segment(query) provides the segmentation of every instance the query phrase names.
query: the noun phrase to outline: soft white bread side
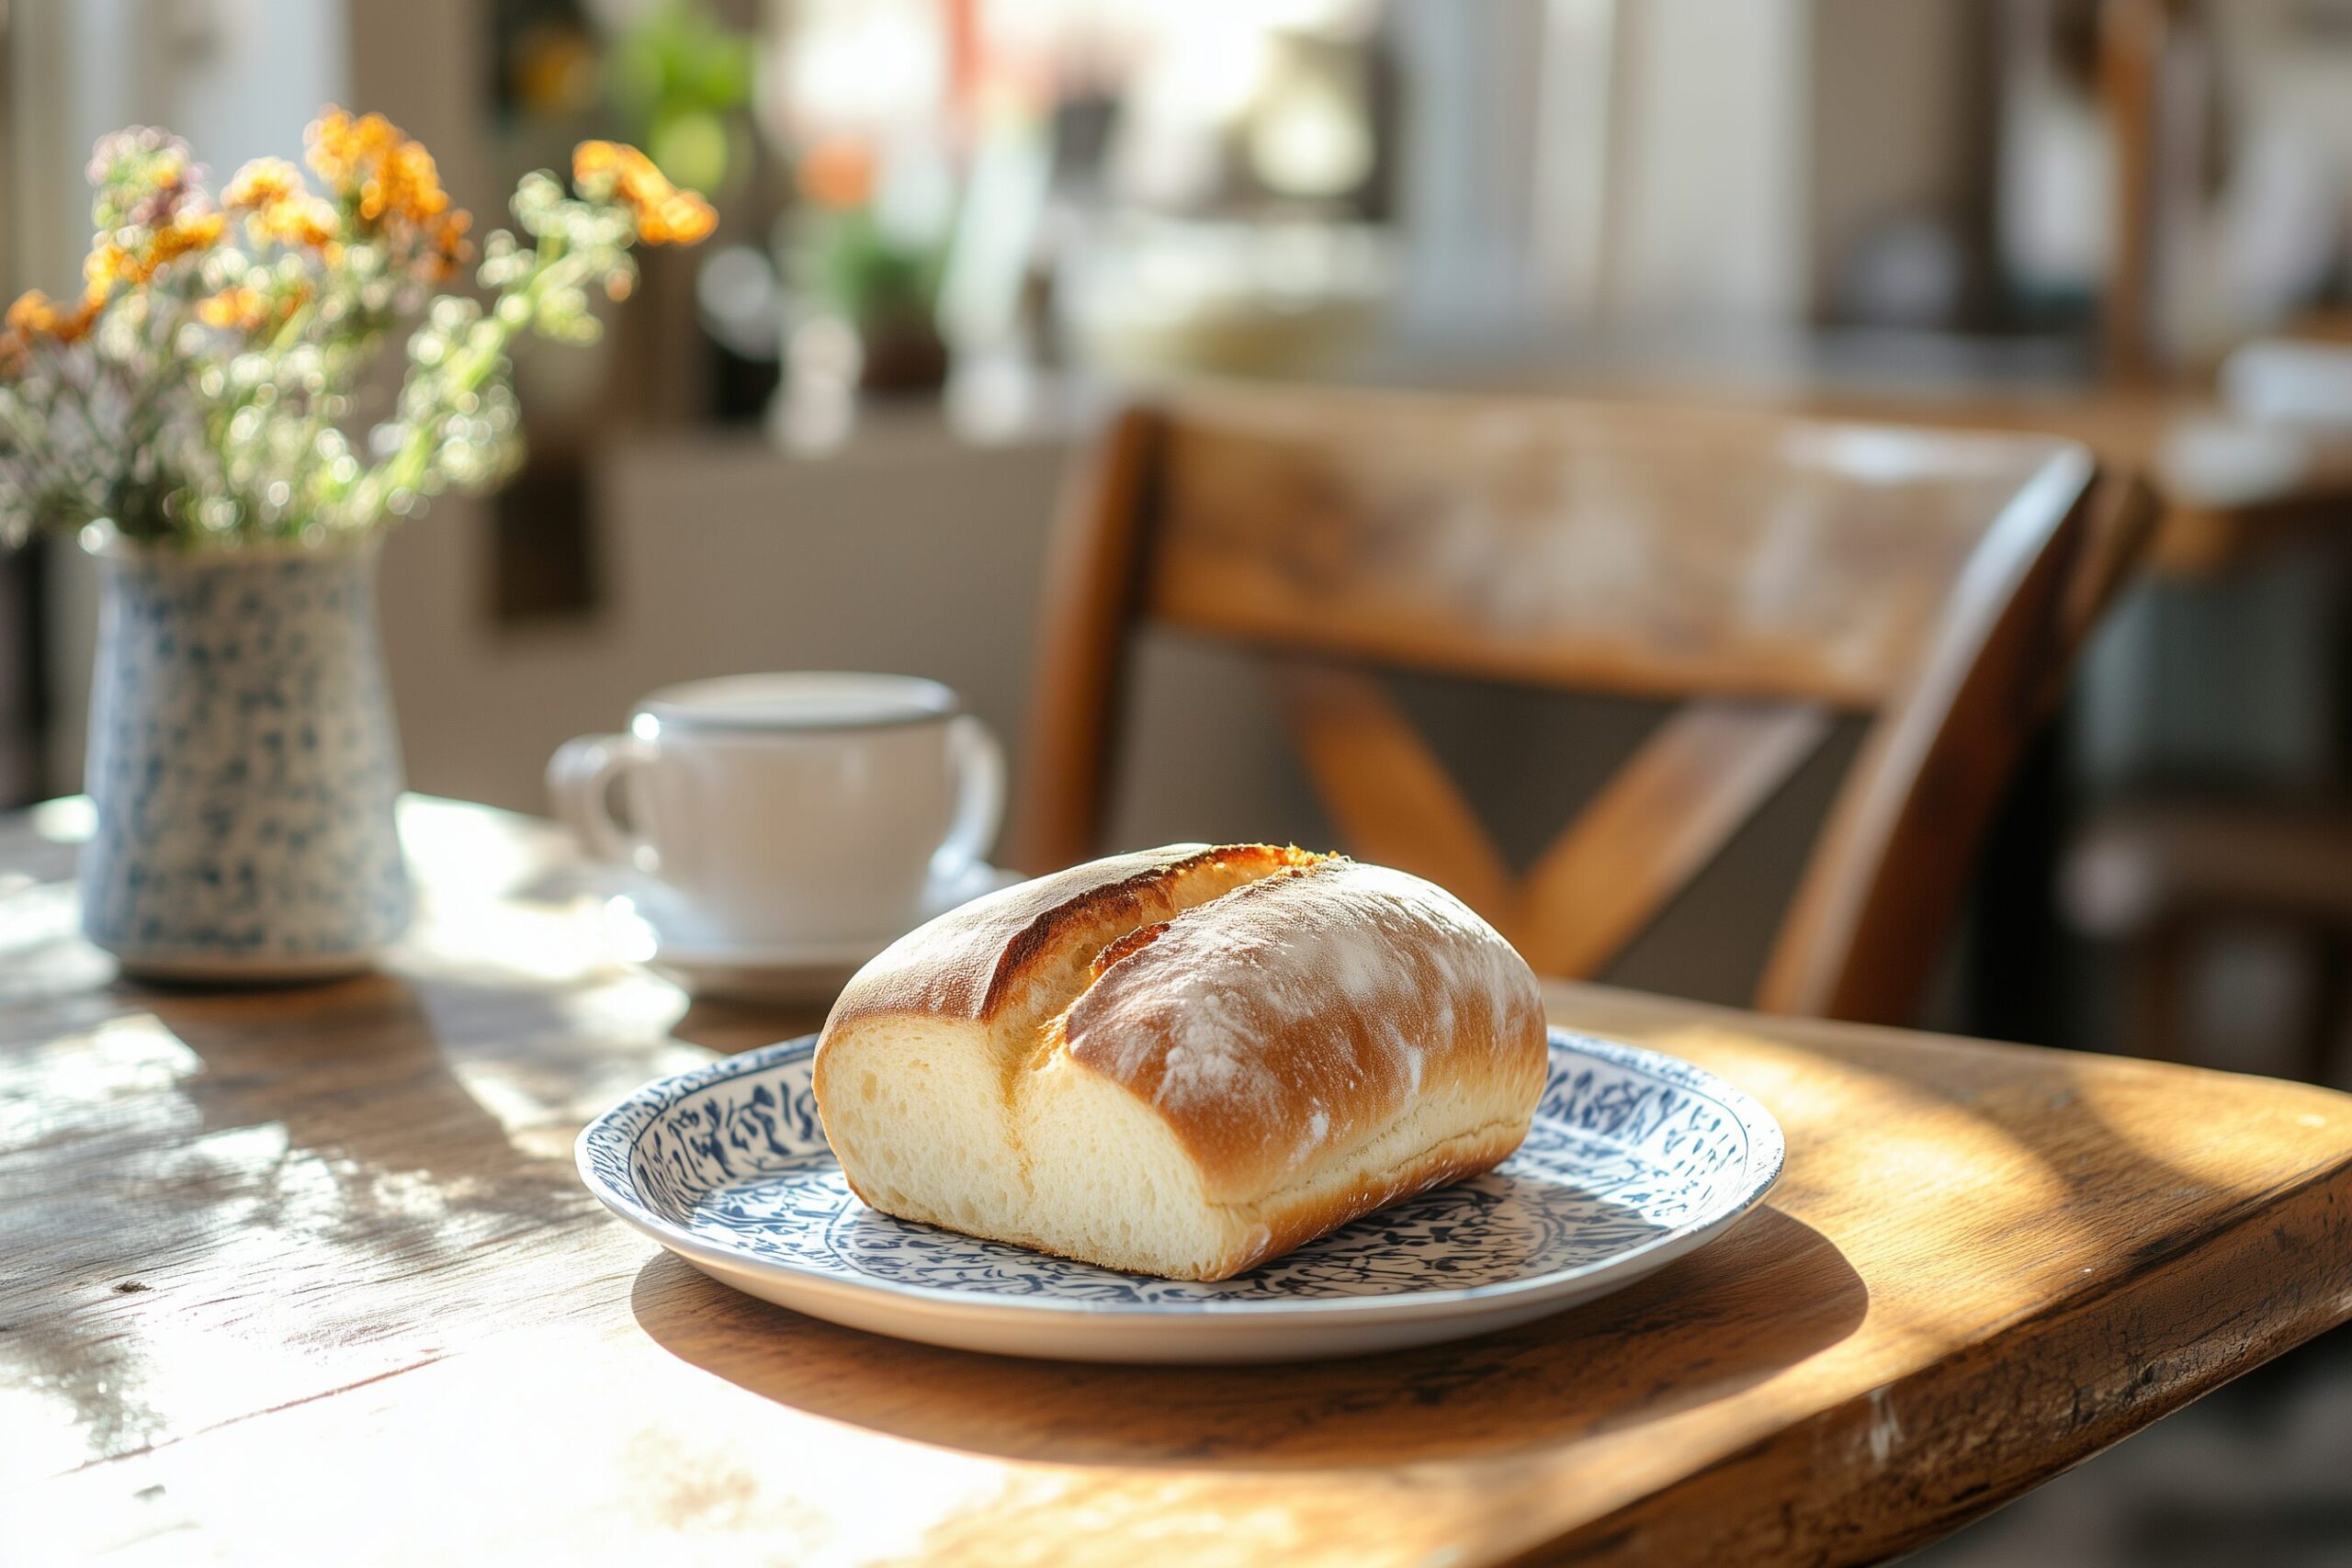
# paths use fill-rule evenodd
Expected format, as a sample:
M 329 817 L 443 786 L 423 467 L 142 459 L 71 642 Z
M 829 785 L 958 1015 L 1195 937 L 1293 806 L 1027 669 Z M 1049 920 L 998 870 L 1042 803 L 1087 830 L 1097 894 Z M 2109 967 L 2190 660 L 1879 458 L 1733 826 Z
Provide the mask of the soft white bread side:
M 930 922 L 877 956 L 843 990 L 819 1041 L 813 1084 L 829 1140 L 857 1195 L 886 1213 L 1123 1269 L 1199 1280 L 1227 1278 L 1399 1198 L 1492 1168 L 1522 1142 L 1547 1071 L 1539 989 L 1524 961 L 1488 925 L 1442 888 L 1394 870 L 1272 846 L 1182 846 L 1102 860 L 1002 891 Z

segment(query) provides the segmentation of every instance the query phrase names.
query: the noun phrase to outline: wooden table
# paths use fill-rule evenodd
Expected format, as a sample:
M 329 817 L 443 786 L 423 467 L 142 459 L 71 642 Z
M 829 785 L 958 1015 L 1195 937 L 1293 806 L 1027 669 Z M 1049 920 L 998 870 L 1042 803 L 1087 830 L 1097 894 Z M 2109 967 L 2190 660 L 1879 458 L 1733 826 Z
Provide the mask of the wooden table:
M 2339 537 L 2352 508 L 2352 433 L 2248 419 L 2227 411 L 2210 389 L 2191 384 L 1949 397 L 1823 394 L 1797 400 L 1795 407 L 1816 416 L 2060 435 L 2085 443 L 2112 469 L 2139 476 L 2152 486 L 2161 509 L 2147 566 L 2163 576 L 2192 580 L 2211 578 L 2286 539 L 2307 536 Z
M 2146 565 L 2166 578 L 2208 580 L 2291 538 L 2340 536 L 2352 512 L 2352 431 L 2322 423 L 2296 424 L 2234 412 L 2209 375 L 2136 384 L 2079 384 L 1985 377 L 1959 369 L 1935 377 L 1832 369 L 1799 348 L 1758 355 L 1726 352 L 1689 360 L 1629 344 L 1551 351 L 1535 369 L 1510 365 L 1485 374 L 1457 367 L 1451 375 L 1466 387 L 1681 406 L 1758 406 L 1812 418 L 1936 428 L 2046 434 L 2082 442 L 2114 473 L 2132 475 L 2150 484 L 2161 510 Z
M 2134 386 L 2018 386 L 1984 387 L 1844 382 L 1787 372 L 1767 375 L 1733 373 L 1720 379 L 1688 372 L 1663 373 L 1628 383 L 1602 378 L 1568 381 L 1566 388 L 1617 400 L 1726 406 L 1758 405 L 1812 418 L 1934 428 L 2043 434 L 2078 441 L 2090 447 L 2111 473 L 2133 475 L 2150 485 L 2161 510 L 2145 564 L 2159 576 L 2195 581 L 2215 577 L 2290 538 L 2340 536 L 2352 509 L 2352 432 L 2252 419 L 2229 411 L 2210 385 L 2197 380 Z
M 648 1562 L 691 1555 L 782 1564 L 1481 1564 L 1510 1560 L 1732 1563 L 1866 1561 L 1938 1536 L 2352 1312 L 2352 1099 L 2312 1089 L 2141 1063 L 1771 1020 L 1577 986 L 1552 993 L 1556 1019 L 1679 1052 L 1745 1085 L 1783 1120 L 1792 1158 L 1770 1207 L 1729 1237 L 1617 1296 L 1484 1340 L 1353 1361 L 1231 1371 L 1035 1364 L 902 1345 L 801 1318 L 709 1283 L 603 1214 L 573 1177 L 570 1145 L 584 1119 L 644 1079 L 796 1030 L 807 1021 L 685 1004 L 672 987 L 600 958 L 594 903 L 551 829 L 468 807 L 416 802 L 403 824 L 425 883 L 426 917 L 388 975 L 311 989 L 237 995 L 138 990 L 71 936 L 70 861 L 87 812 L 66 801 L 0 827 L 0 1562 Z

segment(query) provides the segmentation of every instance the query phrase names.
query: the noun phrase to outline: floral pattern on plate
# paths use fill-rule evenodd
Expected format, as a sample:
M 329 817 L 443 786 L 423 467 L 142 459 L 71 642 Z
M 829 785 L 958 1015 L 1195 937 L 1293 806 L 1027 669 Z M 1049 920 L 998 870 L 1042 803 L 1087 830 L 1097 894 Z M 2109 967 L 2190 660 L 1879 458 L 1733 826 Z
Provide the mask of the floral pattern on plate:
M 1392 1205 L 1233 1280 L 1202 1284 L 1131 1275 L 888 1217 L 852 1195 L 826 1145 L 810 1086 L 813 1037 L 766 1047 L 650 1086 L 590 1126 L 579 1144 L 582 1175 L 602 1200 L 662 1238 L 729 1261 L 878 1290 L 1061 1309 L 1158 1313 L 1282 1313 L 1364 1298 L 1453 1300 L 1576 1278 L 1627 1262 L 1675 1238 L 1724 1223 L 1760 1199 L 1783 1158 L 1780 1129 L 1749 1098 L 1698 1067 L 1650 1051 L 1554 1030 L 1551 1074 L 1526 1144 L 1494 1172 Z

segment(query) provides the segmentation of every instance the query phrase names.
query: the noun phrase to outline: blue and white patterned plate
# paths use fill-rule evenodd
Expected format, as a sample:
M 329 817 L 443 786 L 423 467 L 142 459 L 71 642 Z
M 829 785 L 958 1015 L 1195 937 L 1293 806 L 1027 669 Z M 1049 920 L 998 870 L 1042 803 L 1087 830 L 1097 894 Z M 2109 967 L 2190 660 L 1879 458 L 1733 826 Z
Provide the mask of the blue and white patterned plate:
M 1516 1325 L 1621 1287 L 1715 1236 L 1762 1201 L 1783 1164 L 1784 1140 L 1776 1122 L 1749 1096 L 1695 1066 L 1652 1051 L 1553 1030 L 1551 1077 L 1524 1145 L 1492 1173 L 1396 1204 L 1231 1280 L 1202 1284 L 1125 1274 L 888 1217 L 851 1195 L 823 1135 L 809 1082 L 814 1036 L 756 1050 L 651 1084 L 591 1123 L 577 1141 L 577 1165 L 590 1190 L 617 1214 L 714 1279 L 808 1314 L 886 1335 L 958 1348 L 1064 1359 L 1212 1362 L 1340 1356 L 1454 1338 Z

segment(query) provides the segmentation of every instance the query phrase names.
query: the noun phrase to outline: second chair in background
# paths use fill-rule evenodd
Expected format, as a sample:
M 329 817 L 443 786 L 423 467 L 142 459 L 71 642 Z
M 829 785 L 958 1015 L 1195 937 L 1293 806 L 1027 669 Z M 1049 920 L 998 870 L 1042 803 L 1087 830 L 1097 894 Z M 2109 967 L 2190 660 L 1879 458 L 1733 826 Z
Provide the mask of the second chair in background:
M 2102 476 L 2086 448 L 2056 439 L 1804 422 L 1755 413 L 1453 397 L 1204 388 L 1127 412 L 1072 494 L 1051 573 L 1029 776 L 1015 851 L 1035 870 L 1096 852 L 1132 632 L 1147 621 L 1261 649 L 1269 656 L 1292 734 L 1348 849 L 1446 884 L 1500 926 L 1544 973 L 1589 976 L 1624 948 L 1816 748 L 1838 714 L 1875 716 L 1782 922 L 1757 1000 L 1769 1010 L 1898 1023 L 1915 1013 L 1966 887 L 1982 835 L 2026 741 L 2051 707 L 2078 647 L 2142 546 L 2150 511 L 2140 486 Z M 1383 668 L 1681 703 L 1523 874 L 1517 875 L 1374 672 Z

